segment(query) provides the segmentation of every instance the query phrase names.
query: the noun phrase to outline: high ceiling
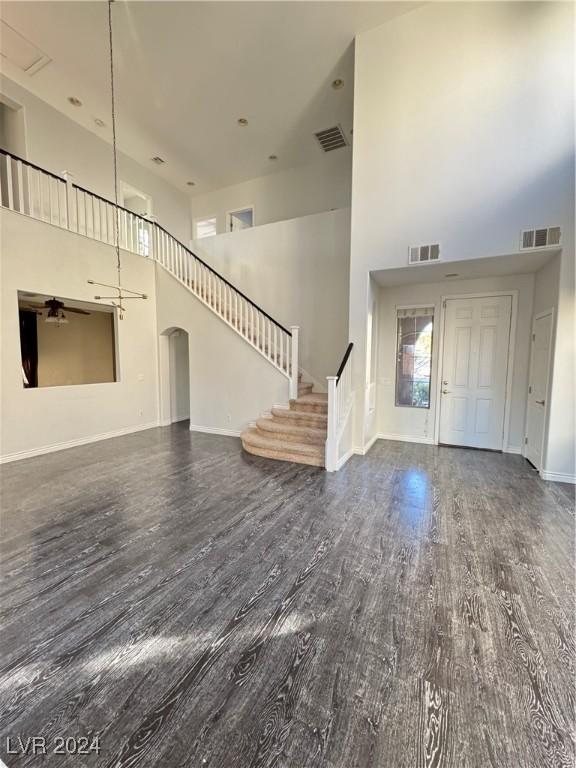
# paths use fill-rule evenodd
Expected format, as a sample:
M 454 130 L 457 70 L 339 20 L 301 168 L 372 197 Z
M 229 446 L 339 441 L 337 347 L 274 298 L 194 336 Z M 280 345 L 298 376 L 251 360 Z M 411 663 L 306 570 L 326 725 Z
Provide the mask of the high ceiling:
M 349 139 L 353 112 L 353 41 L 356 34 L 413 9 L 422 3 L 364 2 L 116 2 L 112 6 L 116 73 L 118 142 L 121 149 L 185 191 L 198 193 L 321 159 L 322 153 L 312 133 L 340 123 Z M 85 127 L 110 141 L 110 91 L 106 2 L 2 2 L 2 19 L 51 58 L 51 62 L 31 76 L 3 58 L 3 73 Z M 74 107 L 67 101 L 70 95 L 82 100 L 82 107 Z M 337 77 L 345 82 L 340 90 L 330 87 Z M 156 155 L 166 162 L 158 167 L 150 161 Z M 237 119 L 246 117 L 248 125 L 240 128 Z M 185 186 L 188 179 L 196 182 L 193 188 Z M 107 124 L 98 128 L 95 117 Z

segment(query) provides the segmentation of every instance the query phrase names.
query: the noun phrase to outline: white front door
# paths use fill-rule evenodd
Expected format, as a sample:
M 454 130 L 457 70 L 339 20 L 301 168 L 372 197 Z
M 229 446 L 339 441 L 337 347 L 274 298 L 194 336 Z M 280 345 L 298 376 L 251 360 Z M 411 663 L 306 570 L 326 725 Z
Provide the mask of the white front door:
M 546 419 L 551 346 L 553 325 L 552 313 L 550 312 L 535 318 L 533 325 L 529 390 L 528 394 L 525 456 L 538 470 L 542 469 L 544 436 Z
M 446 300 L 442 373 L 439 443 L 495 450 L 502 450 L 504 423 L 512 300 L 511 296 L 492 296 L 494 297 Z

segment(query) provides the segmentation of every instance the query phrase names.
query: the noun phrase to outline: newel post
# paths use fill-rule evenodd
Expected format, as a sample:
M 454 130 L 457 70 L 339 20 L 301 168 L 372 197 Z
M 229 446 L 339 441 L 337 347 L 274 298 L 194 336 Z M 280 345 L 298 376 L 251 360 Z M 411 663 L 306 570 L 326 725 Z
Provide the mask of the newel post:
M 73 181 L 74 183 L 74 177 L 72 173 L 68 171 L 64 171 L 62 175 L 66 183 L 66 227 L 72 231 L 77 231 L 76 211 L 74 204 L 75 199 Z
M 337 376 L 327 376 L 328 397 L 327 418 L 327 434 L 325 456 L 325 466 L 327 471 L 332 472 L 336 470 L 338 457 L 337 434 Z
M 299 361 L 299 326 L 291 326 L 290 330 L 292 335 L 291 340 L 290 382 L 290 399 L 298 399 L 298 393 Z

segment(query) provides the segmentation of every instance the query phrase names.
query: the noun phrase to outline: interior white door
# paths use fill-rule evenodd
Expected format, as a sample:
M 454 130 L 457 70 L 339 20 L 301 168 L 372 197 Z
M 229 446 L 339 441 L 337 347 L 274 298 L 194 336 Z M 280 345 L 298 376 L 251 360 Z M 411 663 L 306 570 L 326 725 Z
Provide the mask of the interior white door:
M 528 394 L 525 456 L 538 470 L 542 469 L 543 447 L 546 418 L 550 363 L 550 358 L 553 324 L 552 312 L 535 318 L 533 325 L 529 390 Z
M 503 439 L 512 299 L 510 295 L 478 298 L 446 300 L 442 370 L 439 442 L 446 444 L 496 450 L 502 450 Z

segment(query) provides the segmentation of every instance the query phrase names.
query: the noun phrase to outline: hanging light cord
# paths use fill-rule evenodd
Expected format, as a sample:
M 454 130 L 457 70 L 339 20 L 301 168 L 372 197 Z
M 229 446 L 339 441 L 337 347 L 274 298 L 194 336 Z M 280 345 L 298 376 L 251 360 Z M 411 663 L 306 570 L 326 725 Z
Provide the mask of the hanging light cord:
M 116 216 L 115 217 L 115 242 L 117 261 L 117 276 L 119 289 L 121 289 L 121 259 L 119 239 L 119 219 L 118 182 L 117 155 L 116 128 L 115 97 L 114 67 L 113 44 L 112 17 L 112 6 L 113 0 L 108 0 L 109 51 L 110 53 L 110 75 L 111 97 L 111 108 L 113 151 L 114 185 L 114 196 Z M 120 295 L 120 304 L 122 300 Z

